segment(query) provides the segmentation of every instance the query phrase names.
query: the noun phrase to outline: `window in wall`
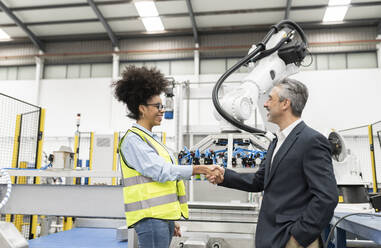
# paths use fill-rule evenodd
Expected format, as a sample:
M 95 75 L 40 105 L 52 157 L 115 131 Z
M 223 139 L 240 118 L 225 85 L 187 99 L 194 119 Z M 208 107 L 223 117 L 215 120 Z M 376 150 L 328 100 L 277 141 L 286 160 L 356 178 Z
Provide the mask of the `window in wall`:
M 7 69 L 9 68 L 5 67 L 0 67 L 0 80 L 7 80 Z
M 327 70 L 329 68 L 329 64 L 328 55 L 326 54 L 319 54 L 316 56 L 317 70 Z
M 178 61 L 171 61 L 171 67 L 170 65 L 171 75 L 183 75 L 190 74 L 190 75 L 194 74 L 194 61 L 192 60 L 182 60 Z
M 66 73 L 67 66 L 65 65 L 48 65 L 44 67 L 44 78 L 47 79 L 65 79 L 67 74 Z
M 348 60 L 348 68 L 377 68 L 377 56 L 375 52 L 371 53 L 350 53 L 347 58 Z
M 80 65 L 79 66 L 79 78 L 91 78 L 91 64 L 82 64 Z
M 103 64 L 92 64 L 91 67 L 91 76 L 92 78 L 107 77 L 112 77 L 112 64 L 105 64 L 101 63 Z
M 80 65 L 68 65 L 67 70 L 67 78 L 79 78 L 80 76 Z
M 36 67 L 34 66 L 20 66 L 19 68 L 18 66 L 17 76 L 17 80 L 34 80 L 36 75 Z
M 221 74 L 225 72 L 226 70 L 226 59 L 204 59 L 200 61 L 200 74 Z
M 100 64 L 96 63 L 97 64 L 84 64 L 62 65 L 49 65 L 45 66 L 44 75 L 44 79 L 76 78 L 96 78 L 103 77 L 110 78 L 112 75 L 112 64 L 104 63 Z
M 10 80 L 17 80 L 17 74 L 18 68 L 16 67 L 9 67 L 8 70 L 7 79 Z
M 338 69 L 346 69 L 347 65 L 346 58 L 346 54 L 330 54 L 328 57 L 328 65 L 329 69 L 333 70 Z
M 12 67 L 1 67 L 0 70 L 0 80 L 34 80 L 35 78 L 35 66 L 14 66 Z

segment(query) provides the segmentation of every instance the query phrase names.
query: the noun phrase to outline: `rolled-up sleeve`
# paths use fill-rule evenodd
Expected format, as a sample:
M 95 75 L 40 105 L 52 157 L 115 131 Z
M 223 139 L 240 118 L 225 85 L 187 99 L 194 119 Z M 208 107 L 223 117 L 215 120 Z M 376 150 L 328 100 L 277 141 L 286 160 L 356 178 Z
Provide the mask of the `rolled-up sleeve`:
M 183 179 L 191 179 L 193 169 L 192 166 L 177 166 L 172 164 L 165 161 L 165 159 L 158 155 L 155 150 L 151 147 L 137 135 L 130 133 L 125 138 L 121 145 L 121 151 L 128 165 L 130 166 L 143 175 L 151 178 L 155 181 L 161 182 L 172 181 Z

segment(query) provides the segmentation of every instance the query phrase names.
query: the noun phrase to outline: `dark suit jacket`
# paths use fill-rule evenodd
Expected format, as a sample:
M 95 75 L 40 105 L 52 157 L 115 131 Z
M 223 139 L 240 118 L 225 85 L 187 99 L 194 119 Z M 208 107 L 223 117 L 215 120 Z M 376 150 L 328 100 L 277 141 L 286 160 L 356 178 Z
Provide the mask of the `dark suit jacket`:
M 222 186 L 252 192 L 264 191 L 262 203 L 258 219 L 255 241 L 257 248 L 279 248 L 285 246 L 292 234 L 302 246 L 306 247 L 319 237 L 322 230 L 329 224 L 338 201 L 338 193 L 332 166 L 330 145 L 328 141 L 323 135 L 307 126 L 303 121 L 293 129 L 275 155 L 270 172 L 270 164 L 273 152 L 276 144 L 276 140 L 270 143 L 266 158 L 261 164 L 257 172 L 252 174 L 239 174 L 231 170 L 226 169 Z

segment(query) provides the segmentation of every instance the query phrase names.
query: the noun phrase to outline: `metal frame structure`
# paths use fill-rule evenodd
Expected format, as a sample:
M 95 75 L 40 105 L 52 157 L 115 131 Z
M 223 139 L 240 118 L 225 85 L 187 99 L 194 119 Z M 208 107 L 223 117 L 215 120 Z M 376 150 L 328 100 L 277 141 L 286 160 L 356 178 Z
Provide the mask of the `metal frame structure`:
M 29 38 L 32 42 L 39 50 L 44 52 L 45 50 L 45 46 L 43 42 L 28 28 L 26 24 L 21 21 L 17 16 L 13 14 L 12 10 L 10 10 L 1 0 L 0 3 L 0 9 L 7 14 L 9 18 L 10 18 L 27 34 Z
M 192 7 L 191 0 L 186 0 L 187 7 L 188 9 L 189 15 L 192 25 L 193 36 L 194 38 L 195 44 L 199 44 L 200 43 L 199 40 L 197 27 L 195 19 L 194 12 Z
M 283 19 L 289 19 L 290 12 L 292 3 L 292 0 L 287 0 L 285 15 L 285 18 Z
M 112 42 L 114 48 L 119 48 L 119 43 L 118 39 L 112 30 L 110 26 L 99 9 L 93 0 L 87 0 L 92 9 L 105 29 L 109 37 Z
M 198 41 L 198 36 L 202 34 L 214 34 L 230 32 L 248 32 L 268 30 L 268 24 L 230 26 L 218 27 L 198 28 L 192 20 L 200 16 L 211 16 L 233 14 L 262 13 L 269 12 L 277 12 L 284 11 L 286 19 L 289 16 L 291 11 L 308 10 L 317 10 L 327 8 L 327 4 L 304 5 L 300 6 L 292 6 L 291 0 L 288 0 L 284 7 L 273 7 L 249 9 L 226 10 L 218 11 L 209 11 L 195 12 L 188 7 L 188 13 L 177 13 L 161 14 L 160 17 L 166 18 L 187 17 L 191 16 L 192 28 L 174 29 L 153 34 L 145 32 L 122 32 L 117 34 L 117 38 L 150 37 L 170 36 L 193 35 Z M 62 24 L 102 22 L 108 34 L 101 33 L 91 34 L 43 36 L 39 36 L 36 41 L 39 48 L 43 48 L 43 43 L 38 39 L 43 39 L 45 42 L 57 40 L 63 41 L 76 40 L 111 39 L 114 47 L 118 44 L 116 34 L 112 32 L 108 23 L 113 21 L 134 20 L 140 20 L 139 16 L 100 18 L 97 13 L 98 18 L 93 18 L 69 20 L 34 22 L 20 22 L 27 30 L 29 26 L 47 25 Z M 90 1 L 94 3 L 94 0 L 88 0 L 89 3 L 47 4 L 49 5 L 27 6 L 21 6 L 7 9 L 11 12 L 47 9 L 57 9 L 81 7 L 89 6 Z M 361 19 L 347 20 L 334 24 L 330 24 L 330 27 L 351 27 L 372 26 L 377 27 L 381 21 L 380 18 L 371 18 L 369 19 Z M 299 22 L 298 24 L 304 29 L 326 28 L 326 23 L 319 21 L 311 22 Z M 381 6 L 381 1 L 369 1 L 367 2 L 361 2 L 351 3 L 351 8 Z M 94 6 L 107 6 L 128 3 L 132 1 L 114 0 L 110 1 L 103 1 L 95 2 Z M 13 27 L 19 24 L 10 23 L 0 24 L 0 27 Z M 158 2 L 179 1 L 181 0 L 155 0 Z M 190 0 L 186 0 L 188 5 L 190 5 Z M 195 36 L 195 28 L 196 26 L 197 36 Z M 8 44 L 13 42 L 4 42 Z

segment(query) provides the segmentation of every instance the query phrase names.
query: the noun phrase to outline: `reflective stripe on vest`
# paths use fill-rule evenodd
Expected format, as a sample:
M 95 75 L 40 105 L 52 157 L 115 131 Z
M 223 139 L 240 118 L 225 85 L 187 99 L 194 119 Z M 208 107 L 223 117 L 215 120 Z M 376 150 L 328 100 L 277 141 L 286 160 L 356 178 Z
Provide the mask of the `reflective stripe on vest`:
M 171 195 L 166 195 L 137 202 L 126 204 L 125 205 L 125 212 L 135 211 L 152 207 L 168 203 L 173 202 L 179 201 L 181 204 L 186 203 L 186 196 L 177 196 L 177 194 L 169 194 Z
M 123 179 L 123 186 L 128 187 L 126 186 L 131 186 L 139 184 L 149 183 L 154 182 L 151 178 L 140 175 L 141 176 L 137 176 L 126 178 Z

